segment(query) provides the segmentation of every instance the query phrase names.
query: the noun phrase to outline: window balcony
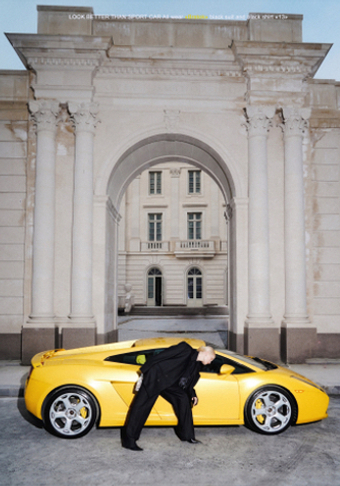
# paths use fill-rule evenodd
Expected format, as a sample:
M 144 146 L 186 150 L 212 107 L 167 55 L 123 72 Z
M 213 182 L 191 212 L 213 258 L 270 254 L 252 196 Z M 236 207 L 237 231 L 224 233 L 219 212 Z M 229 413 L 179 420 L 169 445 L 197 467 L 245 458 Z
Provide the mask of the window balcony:
M 178 258 L 189 258 L 194 256 L 201 258 L 213 258 L 216 254 L 221 252 L 226 253 L 228 250 L 228 245 L 226 241 L 204 240 L 181 240 L 179 241 L 156 241 L 140 242 L 140 252 L 171 252 Z
M 174 252 L 177 258 L 189 258 L 194 256 L 201 258 L 212 258 L 216 255 L 215 240 L 182 240 L 175 242 L 175 248 Z
M 168 252 L 169 250 L 169 241 L 150 241 L 148 242 L 141 242 L 141 245 L 140 250 L 143 251 L 164 251 Z

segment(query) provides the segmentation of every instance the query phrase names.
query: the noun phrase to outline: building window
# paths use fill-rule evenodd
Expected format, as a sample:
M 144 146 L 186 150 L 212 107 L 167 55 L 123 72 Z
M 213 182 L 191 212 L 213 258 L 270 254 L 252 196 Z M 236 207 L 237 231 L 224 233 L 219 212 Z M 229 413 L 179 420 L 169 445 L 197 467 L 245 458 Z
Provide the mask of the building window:
M 148 227 L 149 241 L 162 241 L 162 214 L 160 213 L 152 213 L 148 215 Z
M 188 213 L 188 239 L 191 240 L 200 240 L 202 237 L 202 213 Z
M 158 195 L 162 193 L 162 172 L 149 172 L 149 194 L 152 195 Z
M 199 170 L 189 170 L 188 173 L 188 193 L 191 194 L 200 194 L 201 192 L 201 171 Z

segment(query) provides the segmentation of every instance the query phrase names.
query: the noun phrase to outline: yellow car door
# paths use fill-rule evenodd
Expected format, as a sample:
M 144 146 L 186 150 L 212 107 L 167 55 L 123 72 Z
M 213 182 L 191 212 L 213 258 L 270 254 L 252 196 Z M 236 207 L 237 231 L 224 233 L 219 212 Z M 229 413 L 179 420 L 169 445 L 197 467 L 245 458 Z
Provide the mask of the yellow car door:
M 201 371 L 199 380 L 195 387 L 195 390 L 199 401 L 197 406 L 193 407 L 193 417 L 195 425 L 204 424 L 224 424 L 236 422 L 239 418 L 240 402 L 238 379 L 232 374 L 233 368 L 224 364 L 223 358 L 217 356 L 213 367 L 211 366 L 209 371 Z M 171 424 L 177 422 L 172 406 L 163 398 L 159 397 L 154 407 L 161 418 L 163 422 Z M 223 374 L 219 371 L 224 369 Z
M 124 423 L 125 419 L 135 394 L 135 385 L 140 375 L 139 371 L 142 364 L 144 364 L 146 357 L 144 352 L 130 352 L 110 357 L 105 363 L 105 381 L 111 383 L 109 384 L 120 399 L 107 404 L 105 399 L 102 399 L 102 403 L 105 400 L 105 425 L 111 424 L 116 425 L 118 421 Z M 153 407 L 146 424 L 161 420 L 159 415 Z
M 235 420 L 239 419 L 240 401 L 238 381 L 234 375 L 230 374 L 223 374 L 207 372 L 200 372 L 200 379 L 196 385 L 195 390 L 199 400 L 198 405 L 193 408 L 193 416 L 195 424 L 218 424 L 229 423 Z

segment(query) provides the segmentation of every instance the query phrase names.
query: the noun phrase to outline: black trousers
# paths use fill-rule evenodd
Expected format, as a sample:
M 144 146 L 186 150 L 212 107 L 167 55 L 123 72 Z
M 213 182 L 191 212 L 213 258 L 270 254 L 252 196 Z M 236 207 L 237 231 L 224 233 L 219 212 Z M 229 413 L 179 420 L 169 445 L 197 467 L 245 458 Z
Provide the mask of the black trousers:
M 142 385 L 133 402 L 125 425 L 122 431 L 122 441 L 123 445 L 130 446 L 134 444 L 139 438 L 143 427 L 159 395 L 154 395 L 149 397 L 144 386 Z M 195 438 L 190 399 L 187 393 L 177 385 L 173 385 L 162 391 L 161 396 L 172 405 L 176 416 L 178 420 L 178 424 L 175 428 L 176 433 L 180 439 L 184 441 Z

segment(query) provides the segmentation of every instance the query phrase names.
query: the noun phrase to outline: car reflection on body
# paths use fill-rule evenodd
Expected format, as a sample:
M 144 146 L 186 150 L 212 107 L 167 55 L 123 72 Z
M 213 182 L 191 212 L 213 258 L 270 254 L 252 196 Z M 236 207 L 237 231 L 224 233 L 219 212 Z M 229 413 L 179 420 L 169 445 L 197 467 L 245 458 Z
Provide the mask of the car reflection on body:
M 85 436 L 96 423 L 100 427 L 123 426 L 131 402 L 134 396 L 134 389 L 140 367 L 147 359 L 172 345 L 185 341 L 194 348 L 204 345 L 203 341 L 192 339 L 170 338 L 151 338 L 66 350 L 54 350 L 40 353 L 33 357 L 31 371 L 26 383 L 25 394 L 26 407 L 35 416 L 42 420 L 46 429 L 57 437 L 73 439 Z M 291 425 L 312 422 L 326 418 L 329 398 L 323 389 L 308 379 L 287 368 L 279 366 L 265 360 L 240 355 L 227 350 L 216 350 L 216 358 L 211 364 L 203 367 L 195 389 L 200 402 L 193 410 L 194 425 L 246 425 L 256 432 L 271 435 L 283 432 Z M 145 425 L 156 426 L 176 425 L 177 421 L 170 404 L 159 396 Z

